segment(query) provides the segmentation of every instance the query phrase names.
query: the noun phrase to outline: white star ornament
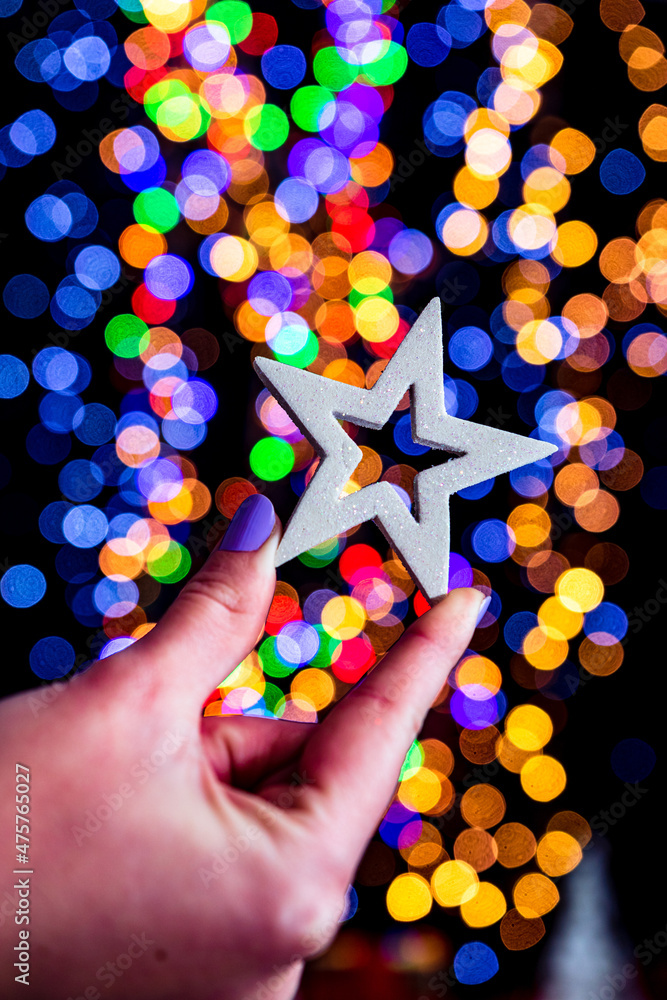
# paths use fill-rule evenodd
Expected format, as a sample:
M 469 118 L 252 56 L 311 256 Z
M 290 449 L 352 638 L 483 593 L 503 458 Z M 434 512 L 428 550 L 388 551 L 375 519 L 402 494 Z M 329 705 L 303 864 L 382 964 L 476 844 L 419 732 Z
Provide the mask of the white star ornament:
M 261 356 L 254 361 L 258 375 L 320 455 L 321 462 L 288 521 L 276 555 L 276 567 L 366 520 L 374 520 L 432 605 L 447 594 L 450 532 L 449 497 L 459 490 L 547 457 L 557 449 L 550 443 L 449 416 L 445 410 L 441 313 L 440 299 L 435 298 L 424 308 L 371 390 L 349 385 Z M 410 392 L 412 437 L 416 443 L 450 453 L 452 458 L 417 474 L 414 481 L 414 517 L 390 482 L 378 482 L 343 496 L 344 488 L 364 455 L 342 427 L 339 420 L 378 430 L 386 424 L 408 388 Z

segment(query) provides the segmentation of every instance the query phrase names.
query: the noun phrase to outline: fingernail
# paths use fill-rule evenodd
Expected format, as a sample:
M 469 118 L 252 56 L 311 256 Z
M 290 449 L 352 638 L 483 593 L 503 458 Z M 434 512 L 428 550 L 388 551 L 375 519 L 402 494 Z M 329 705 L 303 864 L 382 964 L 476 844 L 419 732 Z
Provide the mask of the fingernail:
M 487 611 L 489 606 L 491 602 L 491 595 L 485 597 L 480 606 L 478 614 L 476 621 L 476 628 L 480 624 Z
M 240 505 L 228 527 L 219 548 L 224 551 L 257 551 L 272 533 L 275 523 L 275 512 L 271 501 L 266 497 L 260 494 L 252 494 Z

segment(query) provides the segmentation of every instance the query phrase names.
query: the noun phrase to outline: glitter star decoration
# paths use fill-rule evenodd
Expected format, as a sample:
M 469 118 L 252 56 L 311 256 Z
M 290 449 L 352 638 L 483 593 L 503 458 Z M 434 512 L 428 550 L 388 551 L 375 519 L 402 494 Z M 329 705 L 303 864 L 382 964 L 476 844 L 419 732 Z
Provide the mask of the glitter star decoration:
M 556 449 L 553 444 L 447 415 L 445 407 L 441 312 L 440 299 L 434 298 L 424 309 L 371 389 L 355 387 L 271 359 L 257 358 L 254 365 L 259 376 L 319 454 L 321 461 L 289 520 L 276 555 L 277 566 L 343 532 L 371 519 L 377 524 L 430 603 L 435 603 L 447 594 L 450 535 L 449 497 L 457 491 L 550 456 Z M 385 425 L 408 389 L 410 393 L 412 437 L 416 443 L 451 454 L 449 460 L 418 473 L 414 481 L 414 517 L 390 482 L 378 482 L 345 495 L 345 487 L 364 455 L 339 422 L 343 420 L 363 427 L 379 429 Z

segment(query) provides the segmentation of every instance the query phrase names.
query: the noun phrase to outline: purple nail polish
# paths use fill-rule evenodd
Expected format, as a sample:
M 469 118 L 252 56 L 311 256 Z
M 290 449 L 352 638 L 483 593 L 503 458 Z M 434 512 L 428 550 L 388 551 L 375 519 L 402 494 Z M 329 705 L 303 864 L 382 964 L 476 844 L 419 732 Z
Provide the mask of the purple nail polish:
M 244 500 L 237 510 L 227 529 L 220 545 L 220 550 L 229 551 L 256 551 L 269 537 L 274 528 L 275 520 L 274 507 L 268 498 L 260 494 L 253 494 Z
M 483 601 L 480 607 L 478 615 L 476 622 L 476 628 L 480 624 L 488 609 L 491 602 L 491 597 L 489 594 Z

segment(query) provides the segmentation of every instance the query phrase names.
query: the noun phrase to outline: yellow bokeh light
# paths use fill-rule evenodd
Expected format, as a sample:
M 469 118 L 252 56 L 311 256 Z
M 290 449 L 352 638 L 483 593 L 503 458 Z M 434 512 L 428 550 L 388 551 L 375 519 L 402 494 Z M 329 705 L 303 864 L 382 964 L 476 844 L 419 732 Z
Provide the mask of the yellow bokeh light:
M 484 178 L 476 176 L 466 165 L 457 174 L 454 180 L 453 190 L 455 198 L 463 205 L 471 208 L 482 209 L 491 204 L 497 197 L 499 189 L 499 182 L 496 177 Z
M 186 0 L 142 0 L 142 11 L 147 20 L 157 28 L 166 33 L 175 33 L 185 28 L 192 16 L 192 5 Z
M 536 751 L 544 747 L 549 741 L 553 733 L 553 725 L 549 716 L 545 711 L 534 705 L 523 705 L 515 707 L 509 714 L 506 721 L 506 730 L 508 738 L 519 748 L 526 751 Z
M 528 122 L 537 112 L 541 104 L 541 95 L 528 84 L 515 78 L 511 80 L 504 81 L 495 89 L 492 99 L 494 109 L 507 120 L 509 124 L 519 126 Z
M 497 859 L 497 846 L 493 837 L 487 831 L 480 828 L 473 827 L 464 829 L 458 836 L 454 844 L 454 856 L 456 860 L 461 860 L 471 865 L 477 873 L 481 872 L 491 867 Z
M 479 884 L 478 891 L 475 897 L 461 905 L 461 915 L 466 924 L 471 927 L 487 927 L 501 919 L 507 910 L 506 900 L 501 890 L 491 883 L 483 882 Z
M 541 204 L 535 203 L 526 203 L 513 210 L 509 218 L 508 231 L 513 242 L 523 250 L 536 250 L 551 243 L 555 236 L 557 231 L 554 215 L 548 208 Z
M 289 231 L 289 223 L 280 215 L 272 202 L 264 200 L 245 210 L 245 224 L 253 243 L 265 248 L 272 246 L 275 241 Z
M 424 822 L 420 836 L 416 844 L 411 844 L 405 847 L 399 847 L 399 852 L 411 867 L 421 868 L 436 864 L 440 859 L 443 853 L 442 842 L 442 836 L 435 826 L 428 822 Z
M 261 691 L 263 693 L 265 685 L 265 681 L 258 654 L 254 649 L 225 679 L 223 683 L 219 685 L 220 691 L 226 693 L 236 687 L 251 687 Z M 224 693 L 220 696 L 224 697 Z
M 540 625 L 530 630 L 524 638 L 522 650 L 524 656 L 532 666 L 539 670 L 554 670 L 563 663 L 567 657 L 569 649 L 568 642 L 563 637 L 560 631 L 547 625 Z
M 365 340 L 375 343 L 381 343 L 391 338 L 398 329 L 400 319 L 399 314 L 395 306 L 384 298 L 379 296 L 375 297 L 372 296 L 363 300 L 358 307 L 355 314 L 357 330 Z
M 297 233 L 290 232 L 274 242 L 269 251 L 269 259 L 272 268 L 290 278 L 296 278 L 308 272 L 313 264 L 313 252 L 310 243 L 302 236 Z
M 467 165 L 474 175 L 483 179 L 497 178 L 507 170 L 511 162 L 511 147 L 507 138 L 503 133 L 494 128 L 482 128 L 471 135 L 467 145 L 465 157 Z
M 575 267 L 583 265 L 593 257 L 597 249 L 598 241 L 594 230 L 587 223 L 577 220 L 572 220 L 558 226 L 556 244 L 551 254 L 555 261 L 565 267 Z
M 465 690 L 466 696 L 479 700 L 487 700 L 489 691 L 492 695 L 498 694 L 502 683 L 502 675 L 496 664 L 486 657 L 474 655 L 466 658 L 456 667 L 456 682 L 458 687 Z
M 642 133 L 642 141 L 645 152 L 654 160 L 660 162 L 667 160 L 667 114 L 663 115 L 657 115 L 648 122 Z
M 523 187 L 523 197 L 525 202 L 541 204 L 554 213 L 560 211 L 569 201 L 571 187 L 569 182 L 563 174 L 553 166 L 542 166 L 531 171 Z
M 563 336 L 556 324 L 544 319 L 534 319 L 522 325 L 518 333 L 516 344 L 517 351 L 524 361 L 536 365 L 542 365 L 558 357 L 562 349 L 563 343 Z
M 394 166 L 394 156 L 390 149 L 382 143 L 377 143 L 375 147 L 362 157 L 350 157 L 350 174 L 354 181 L 365 187 L 375 187 L 380 185 L 390 177 Z
M 543 750 L 531 751 L 519 749 L 509 737 L 505 735 L 498 738 L 496 746 L 498 761 L 505 769 L 515 774 L 519 774 L 526 761 L 537 754 L 541 754 Z
M 505 798 L 500 790 L 489 784 L 480 783 L 469 788 L 462 796 L 460 805 L 462 818 L 470 825 L 486 829 L 494 826 L 501 822 L 506 810 Z
M 520 878 L 514 887 L 513 894 L 514 904 L 521 915 L 528 919 L 532 919 L 543 916 L 556 906 L 560 898 L 558 890 L 552 881 L 544 875 L 537 873 L 529 873 Z
M 472 135 L 481 130 L 490 128 L 498 131 L 507 137 L 510 135 L 510 127 L 506 119 L 496 111 L 486 107 L 481 107 L 473 110 L 467 117 L 464 128 L 464 139 L 468 143 Z
M 545 266 L 538 261 L 528 260 L 519 260 L 508 266 L 503 275 L 502 283 L 504 292 L 509 298 L 525 304 L 530 305 L 542 300 L 550 285 L 550 278 L 549 273 Z
M 415 812 L 425 812 L 433 808 L 439 800 L 442 792 L 442 786 L 435 773 L 428 768 L 419 767 L 399 784 L 398 799 L 407 808 Z
M 439 904 L 444 907 L 458 906 L 470 901 L 476 896 L 479 888 L 479 879 L 474 869 L 464 861 L 451 860 L 439 865 L 432 876 L 431 882 L 434 897 Z
M 473 209 L 462 207 L 448 217 L 442 229 L 441 238 L 445 246 L 454 254 L 465 256 L 473 254 L 480 250 L 486 241 L 488 233 L 488 225 L 483 215 Z
M 501 25 L 508 23 L 515 25 L 526 25 L 530 18 L 530 7 L 522 0 L 489 0 L 484 11 L 485 19 L 490 29 L 494 33 L 498 31 Z
M 591 570 L 581 567 L 576 567 L 566 571 L 557 578 L 555 590 L 556 595 L 567 609 L 574 611 L 584 613 L 592 610 L 600 604 L 604 596 L 604 586 L 599 576 Z
M 573 870 L 582 860 L 582 849 L 578 841 L 570 834 L 561 830 L 554 830 L 545 834 L 538 843 L 536 855 L 536 859 L 539 866 L 545 874 L 555 877 L 561 876 Z
M 357 254 L 348 265 L 348 276 L 351 284 L 357 291 L 364 295 L 377 295 L 387 287 L 392 277 L 392 268 L 390 262 L 380 253 L 373 251 L 365 251 Z
M 545 40 L 534 37 L 524 38 L 520 44 L 509 46 L 504 52 L 501 58 L 501 71 L 505 80 L 520 81 L 534 88 L 538 88 L 558 73 L 563 61 L 563 56 L 555 46 Z M 505 28 L 515 27 L 506 24 Z
M 564 790 L 567 780 L 564 768 L 555 758 L 547 755 L 532 756 L 524 765 L 520 775 L 521 785 L 528 796 L 536 801 L 545 802 L 550 801 L 559 795 Z
M 498 850 L 498 862 L 506 868 L 518 867 L 526 863 L 534 856 L 536 849 L 536 843 L 534 835 L 525 825 L 513 822 L 505 824 L 498 828 L 494 836 Z
M 291 694 L 296 697 L 302 696 L 309 700 L 315 709 L 320 711 L 332 702 L 335 692 L 335 684 L 333 679 L 326 671 L 315 668 L 308 668 L 299 671 L 291 682 Z
M 527 503 L 517 506 L 508 517 L 508 525 L 514 533 L 517 545 L 530 548 L 539 546 L 549 535 L 551 528 L 551 520 L 547 512 L 540 505 Z
M 257 251 L 253 244 L 240 237 L 223 235 L 213 246 L 210 252 L 210 263 L 213 270 L 221 277 L 229 281 L 239 282 L 248 279 L 255 271 L 258 264 L 258 256 Z
M 406 922 L 418 920 L 426 916 L 430 912 L 432 905 L 432 897 L 429 884 L 423 876 L 411 872 L 402 874 L 394 878 L 387 891 L 386 901 L 388 911 L 392 918 L 398 921 Z
M 541 625 L 552 629 L 559 633 L 563 639 L 571 639 L 579 633 L 583 625 L 583 613 L 574 610 L 563 603 L 559 597 L 549 597 L 541 606 L 538 612 L 538 618 Z
M 560 171 L 559 163 L 563 163 L 563 172 L 567 174 L 576 174 L 581 172 L 593 162 L 596 154 L 595 144 L 581 131 L 571 128 L 565 128 L 558 132 L 551 141 L 551 148 L 558 158 L 554 164 Z
M 356 637 L 362 630 L 366 620 L 366 615 L 363 607 L 359 601 L 349 596 L 337 596 L 328 601 L 322 611 L 322 624 L 327 633 L 336 639 L 345 640 Z

